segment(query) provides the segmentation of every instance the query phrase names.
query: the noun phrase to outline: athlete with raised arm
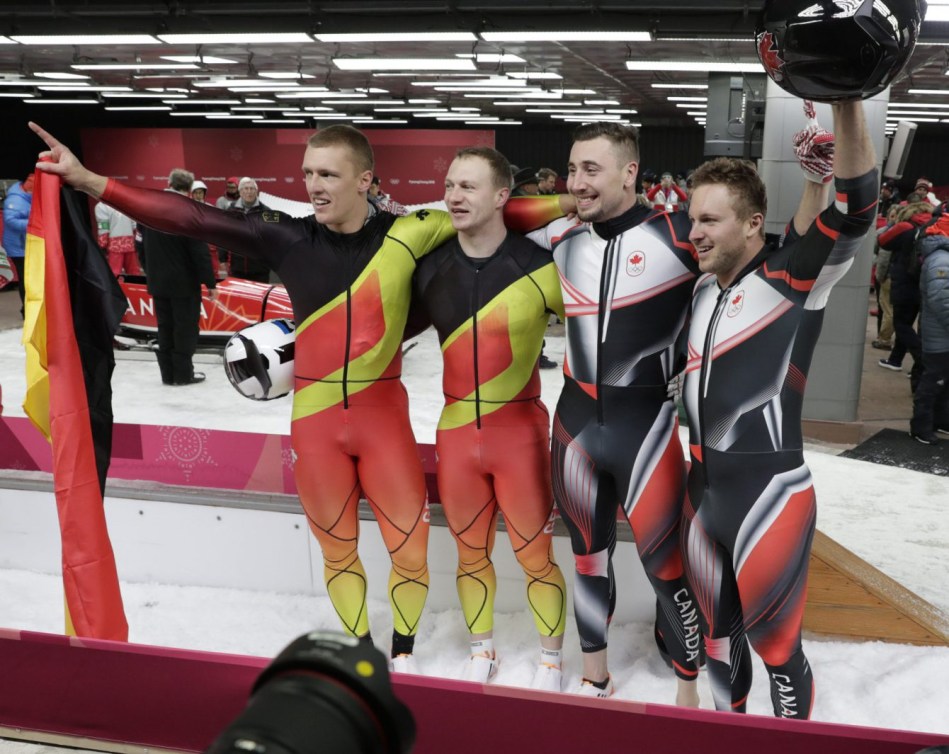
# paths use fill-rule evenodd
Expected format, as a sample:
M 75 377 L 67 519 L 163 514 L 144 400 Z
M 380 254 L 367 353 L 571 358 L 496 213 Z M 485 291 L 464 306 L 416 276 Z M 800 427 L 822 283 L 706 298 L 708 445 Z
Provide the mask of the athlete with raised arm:
M 692 304 L 684 395 L 689 421 L 691 464 L 682 533 L 690 582 L 703 612 L 708 671 L 717 709 L 744 711 L 751 684 L 751 661 L 745 636 L 763 660 L 768 671 L 775 716 L 808 718 L 813 702 L 813 677 L 800 642 L 809 557 L 817 509 L 810 473 L 804 461 L 801 414 L 807 376 L 831 287 L 845 274 L 875 217 L 878 181 L 873 151 L 860 100 L 834 104 L 836 151 L 834 162 L 836 199 L 800 237 L 790 237 L 780 249 L 765 243 L 763 227 L 767 204 L 764 186 L 751 163 L 720 157 L 695 170 L 689 213 L 693 223 L 691 236 L 704 277 L 697 284 Z
M 296 325 L 295 380 L 291 433 L 296 484 L 311 528 L 322 549 L 327 590 L 344 628 L 354 636 L 369 637 L 366 603 L 366 576 L 358 554 L 358 499 L 364 494 L 373 510 L 392 560 L 388 591 L 393 615 L 392 658 L 395 671 L 418 672 L 412 657 L 415 635 L 428 590 L 427 547 L 429 521 L 422 465 L 409 421 L 406 393 L 400 378 L 403 332 L 410 301 L 411 280 L 419 259 L 455 233 L 445 212 L 422 211 L 403 217 L 375 210 L 365 197 L 372 179 L 373 155 L 366 136 L 350 126 L 330 126 L 312 135 L 303 154 L 302 170 L 315 216 L 298 219 L 274 210 L 247 214 L 226 212 L 171 193 L 133 188 L 91 172 L 66 147 L 34 123 L 29 125 L 48 145 L 37 169 L 59 175 L 66 183 L 104 201 L 143 224 L 162 231 L 191 236 L 264 261 L 283 279 L 292 303 Z

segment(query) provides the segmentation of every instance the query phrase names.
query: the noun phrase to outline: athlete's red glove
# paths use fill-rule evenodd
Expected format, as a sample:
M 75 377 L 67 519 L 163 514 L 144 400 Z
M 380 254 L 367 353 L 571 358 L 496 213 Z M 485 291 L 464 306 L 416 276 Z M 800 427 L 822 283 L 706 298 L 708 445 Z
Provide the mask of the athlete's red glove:
M 833 161 L 835 146 L 835 139 L 834 134 L 823 129 L 816 121 L 816 113 L 812 102 L 804 100 L 804 111 L 808 121 L 806 127 L 794 135 L 792 139 L 793 149 L 806 178 L 811 181 L 818 183 L 828 183 L 833 177 Z

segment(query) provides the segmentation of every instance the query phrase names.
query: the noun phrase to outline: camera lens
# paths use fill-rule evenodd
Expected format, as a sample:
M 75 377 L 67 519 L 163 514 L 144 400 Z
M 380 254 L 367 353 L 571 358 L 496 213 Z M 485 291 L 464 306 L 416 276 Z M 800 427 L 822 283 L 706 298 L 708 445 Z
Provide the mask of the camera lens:
M 207 750 L 207 754 L 241 753 L 249 754 L 409 754 L 414 743 L 415 727 L 410 711 L 392 694 L 386 658 L 371 645 L 337 632 L 314 631 L 298 638 L 282 651 L 257 679 L 247 707 Z

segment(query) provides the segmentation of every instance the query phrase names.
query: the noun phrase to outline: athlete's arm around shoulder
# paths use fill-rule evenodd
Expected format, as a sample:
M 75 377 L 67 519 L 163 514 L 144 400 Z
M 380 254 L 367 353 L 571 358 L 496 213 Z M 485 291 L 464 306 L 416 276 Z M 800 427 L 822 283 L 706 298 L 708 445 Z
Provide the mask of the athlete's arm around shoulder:
M 455 232 L 448 212 L 437 209 L 419 209 L 406 215 L 397 217 L 390 228 L 389 234 L 409 250 L 413 257 L 417 260 L 426 255 L 454 236 Z

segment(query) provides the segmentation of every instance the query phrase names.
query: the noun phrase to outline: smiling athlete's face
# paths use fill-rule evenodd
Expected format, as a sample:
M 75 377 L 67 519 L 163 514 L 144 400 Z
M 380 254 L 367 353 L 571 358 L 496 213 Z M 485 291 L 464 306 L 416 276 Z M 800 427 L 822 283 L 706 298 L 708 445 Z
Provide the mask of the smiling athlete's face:
M 635 185 L 638 166 L 637 162 L 624 162 L 615 146 L 606 137 L 598 137 L 593 139 L 575 142 L 571 150 L 568 166 L 567 191 L 575 198 L 577 214 L 581 220 L 588 222 L 600 222 L 617 217 L 636 203 Z
M 455 158 L 450 166 L 445 181 L 445 200 L 453 226 L 458 233 L 474 234 L 500 218 L 500 213 L 510 193 L 508 188 L 500 188 L 496 185 L 490 165 L 486 160 L 475 156 Z
M 689 216 L 693 224 L 689 238 L 697 250 L 699 267 L 702 272 L 715 274 L 722 288 L 727 287 L 758 251 L 762 245 L 761 232 L 763 217 L 759 212 L 746 219 L 740 218 L 735 210 L 735 200 L 730 190 L 723 184 L 702 184 L 693 191 L 689 207 Z
M 336 232 L 351 233 L 361 229 L 368 213 L 367 193 L 372 179 L 372 170 L 359 171 L 350 149 L 342 144 L 319 147 L 307 147 L 302 164 L 307 193 L 314 210 L 316 220 Z

